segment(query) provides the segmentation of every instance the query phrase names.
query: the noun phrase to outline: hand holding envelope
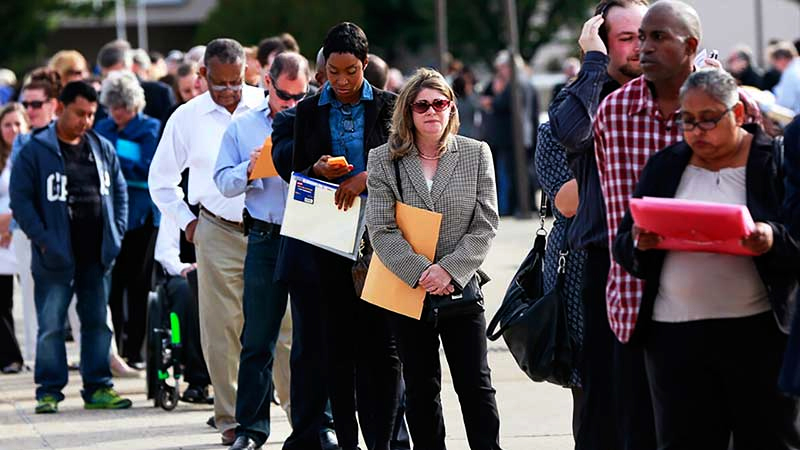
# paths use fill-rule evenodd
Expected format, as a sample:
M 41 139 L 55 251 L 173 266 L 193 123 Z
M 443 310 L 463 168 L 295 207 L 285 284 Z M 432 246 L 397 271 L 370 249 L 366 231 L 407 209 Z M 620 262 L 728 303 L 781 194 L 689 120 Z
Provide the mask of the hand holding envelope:
M 375 252 L 370 264 L 362 293 L 362 299 L 382 308 L 416 319 L 420 319 L 426 294 L 426 289 L 419 284 L 415 289 L 409 286 L 382 263 Z M 442 218 L 442 214 L 410 206 L 397 201 L 396 206 L 396 222 L 404 237 L 409 243 L 414 251 L 433 261 L 438 241 Z
M 253 164 L 253 168 L 248 177 L 251 180 L 278 176 L 278 173 L 275 167 L 272 155 L 272 140 L 270 135 L 265 140 L 262 146 L 258 152 L 260 152 L 257 158 Z

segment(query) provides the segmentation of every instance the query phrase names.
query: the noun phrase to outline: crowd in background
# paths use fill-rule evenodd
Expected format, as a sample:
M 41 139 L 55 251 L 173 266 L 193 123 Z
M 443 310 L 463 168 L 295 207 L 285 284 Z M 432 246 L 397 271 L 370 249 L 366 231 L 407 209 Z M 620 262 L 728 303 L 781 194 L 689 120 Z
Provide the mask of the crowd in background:
M 35 361 L 37 413 L 56 413 L 68 375 L 64 339 L 71 337 L 81 345 L 81 360 L 69 362 L 82 373 L 86 408 L 123 409 L 132 403 L 114 392 L 111 377 L 137 377 L 146 364 L 148 296 L 159 283 L 185 325 L 183 401 L 215 404 L 209 423 L 233 449 L 261 447 L 270 435 L 269 403 L 279 403 L 294 427 L 284 449 L 357 449 L 359 425 L 369 450 L 410 449 L 409 434 L 419 448 L 444 449 L 439 339 L 454 376 L 471 449 L 500 449 L 499 416 L 489 372 L 482 307 L 441 321 L 411 321 L 362 301 L 349 259 L 279 235 L 292 172 L 338 184 L 337 205 L 347 210 L 358 195 L 368 193 L 366 244 L 409 286 L 423 286 L 431 299 L 481 282 L 480 268 L 502 217 L 519 213 L 510 83 L 514 67 L 524 74 L 525 62 L 505 51 L 499 52 L 486 81 L 456 59 L 441 73 L 420 68 L 407 78 L 369 50 L 365 33 L 352 23 L 333 26 L 311 64 L 288 32 L 272 36 L 249 48 L 224 38 L 183 51 L 149 52 L 118 40 L 103 45 L 91 65 L 78 50 L 61 50 L 20 78 L 0 68 L 0 370 L 16 374 Z M 545 123 L 540 124 L 539 95 L 527 75 L 520 78 L 530 209 L 536 209 L 539 183 L 556 216 L 545 262 L 548 287 L 554 287 L 559 258 L 565 256 L 573 338 L 581 344 L 581 359 L 571 378 L 576 449 L 726 449 L 732 438 L 736 449 L 800 448 L 794 399 L 779 392 L 777 381 L 791 324 L 800 252 L 790 179 L 795 179 L 800 86 L 799 42 L 771 41 L 766 71 L 756 66 L 751 50 L 737 47 L 721 61 L 694 59 L 703 46 L 700 19 L 692 8 L 678 1 L 603 0 L 580 36 L 581 61 L 571 57 L 562 64 L 566 81 L 554 87 Z M 750 209 L 757 227 L 741 242 L 755 257 L 658 251 L 659 237 L 632 224 L 628 200 L 646 195 L 742 204 Z M 434 260 L 415 254 L 398 229 L 394 206 L 398 201 L 445 214 Z M 24 347 L 18 344 L 11 314 L 14 276 L 18 276 L 24 313 Z M 256 159 L 269 147 L 279 176 L 250 180 Z M 785 134 L 786 162 L 774 159 L 772 138 Z M 344 169 L 327 162 L 333 156 L 347 156 Z M 751 376 L 732 374 L 744 366 Z

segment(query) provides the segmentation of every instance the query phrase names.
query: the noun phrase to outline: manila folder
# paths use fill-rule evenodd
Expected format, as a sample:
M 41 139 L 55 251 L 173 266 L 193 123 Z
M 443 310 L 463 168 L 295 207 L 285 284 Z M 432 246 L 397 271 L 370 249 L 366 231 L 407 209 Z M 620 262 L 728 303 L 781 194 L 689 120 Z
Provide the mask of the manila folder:
M 255 163 L 249 179 L 252 180 L 262 178 L 267 178 L 277 176 L 279 175 L 275 167 L 272 155 L 272 140 L 270 135 L 265 140 L 261 148 L 261 153 Z
M 420 319 L 426 294 L 425 289 L 420 286 L 412 288 L 385 266 L 380 260 L 377 253 L 373 253 L 362 294 L 362 299 L 385 309 L 416 319 Z M 438 240 L 442 218 L 442 214 L 410 206 L 400 202 L 396 202 L 396 222 L 404 237 L 408 241 L 415 253 L 421 254 L 433 262 Z

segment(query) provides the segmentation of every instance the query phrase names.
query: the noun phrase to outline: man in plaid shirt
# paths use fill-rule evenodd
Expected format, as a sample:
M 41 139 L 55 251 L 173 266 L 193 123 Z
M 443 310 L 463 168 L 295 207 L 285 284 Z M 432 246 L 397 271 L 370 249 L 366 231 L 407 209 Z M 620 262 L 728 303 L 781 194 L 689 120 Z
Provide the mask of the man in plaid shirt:
M 639 33 L 641 65 L 644 75 L 633 80 L 607 97 L 599 107 L 595 122 L 595 152 L 607 216 L 609 245 L 612 246 L 619 225 L 625 213 L 642 169 L 652 154 L 682 139 L 682 131 L 678 124 L 679 112 L 679 89 L 694 69 L 693 61 L 701 36 L 700 20 L 695 10 L 680 1 L 662 0 L 651 7 L 643 20 Z M 627 343 L 631 338 L 637 321 L 644 281 L 634 278 L 613 260 L 607 286 L 607 304 L 609 323 L 620 342 Z M 760 114 L 756 104 L 740 91 L 750 122 L 760 122 Z M 634 361 L 641 358 L 641 349 L 633 356 L 634 370 L 645 370 Z

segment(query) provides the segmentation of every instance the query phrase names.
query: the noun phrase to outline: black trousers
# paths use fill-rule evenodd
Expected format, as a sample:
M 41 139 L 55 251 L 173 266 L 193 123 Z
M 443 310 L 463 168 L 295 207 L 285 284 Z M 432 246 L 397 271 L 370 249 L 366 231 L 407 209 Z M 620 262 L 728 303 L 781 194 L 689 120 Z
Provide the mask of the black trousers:
M 358 427 L 359 421 L 369 450 L 389 450 L 394 428 L 399 398 L 400 363 L 395 340 L 389 326 L 387 312 L 358 298 L 353 285 L 351 269 L 353 264 L 351 260 L 319 250 L 323 294 L 321 298 L 326 319 L 326 330 L 330 401 L 339 444 L 343 450 L 349 450 L 358 446 Z M 358 410 L 358 422 L 355 415 Z
M 787 337 L 779 331 L 771 311 L 746 318 L 702 320 L 682 323 L 652 323 L 645 342 L 647 371 L 654 402 L 659 450 L 728 450 L 729 437 L 733 436 L 735 450 L 783 450 L 800 448 L 800 438 L 798 434 L 798 400 L 782 395 L 777 389 L 777 380 Z
M 172 307 L 179 316 L 181 326 L 182 342 L 182 358 L 184 366 L 184 379 L 191 386 L 204 387 L 211 384 L 207 367 L 202 352 L 200 341 L 200 335 L 198 303 L 195 293 L 191 292 L 190 286 L 186 278 L 179 276 L 170 276 L 166 285 L 166 294 Z
M 292 319 L 292 344 L 290 360 L 291 376 L 290 386 L 292 431 L 283 446 L 283 450 L 318 450 L 320 446 L 320 432 L 334 428 L 328 405 L 327 347 L 325 336 L 325 323 L 321 306 L 322 292 L 317 282 L 289 282 L 289 291 Z
M 23 359 L 15 333 L 14 322 L 12 313 L 13 303 L 13 275 L 0 275 L 0 369 L 14 362 L 23 363 Z
M 440 397 L 441 385 L 441 367 L 439 353 L 440 338 L 452 376 L 455 390 L 458 396 L 469 444 L 472 450 L 499 450 L 499 417 L 487 359 L 486 321 L 483 312 L 475 314 L 439 320 L 437 329 L 432 324 L 398 315 L 393 315 L 393 321 L 397 334 L 406 388 L 406 415 L 414 448 L 422 450 L 445 450 L 445 428 Z
M 153 266 L 153 255 L 157 229 L 153 226 L 150 218 L 146 224 L 125 233 L 119 254 L 113 267 L 109 300 L 116 340 L 122 356 L 133 362 L 142 361 L 141 351 L 145 336 L 147 301 L 151 285 Z
M 652 408 L 641 346 L 634 344 L 620 344 L 609 326 L 606 303 L 606 286 L 610 264 L 610 257 L 608 249 L 597 247 L 587 248 L 587 259 L 582 290 L 585 320 L 585 330 L 581 368 L 583 386 L 582 408 L 580 413 L 579 428 L 576 434 L 576 450 L 650 450 L 655 448 L 655 435 Z

